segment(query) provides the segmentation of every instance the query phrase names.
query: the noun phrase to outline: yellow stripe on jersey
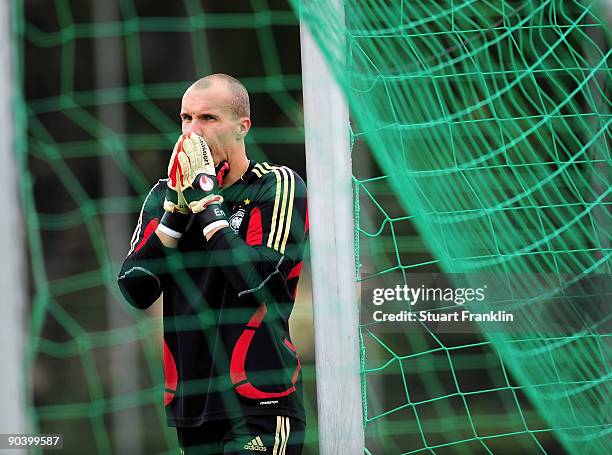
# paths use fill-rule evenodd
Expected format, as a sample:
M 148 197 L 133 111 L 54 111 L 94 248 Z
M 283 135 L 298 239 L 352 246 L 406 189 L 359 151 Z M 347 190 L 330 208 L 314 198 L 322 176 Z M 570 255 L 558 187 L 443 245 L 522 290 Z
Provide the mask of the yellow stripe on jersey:
M 273 166 L 265 162 L 263 163 L 258 163 L 254 166 L 253 171 L 260 179 L 263 175 L 270 173 L 274 173 L 276 178 L 276 187 L 275 198 L 270 229 L 266 246 L 275 249 L 283 255 L 290 232 L 295 189 L 295 178 L 293 172 L 287 168 L 282 166 Z
M 289 196 L 287 217 L 285 225 L 284 235 L 280 244 L 280 253 L 284 254 L 285 249 L 287 241 L 291 228 L 292 213 L 293 207 L 295 188 L 295 178 L 293 173 L 289 171 L 290 181 Z
M 286 217 L 287 211 L 287 206 L 288 196 L 292 189 L 289 186 L 289 176 L 287 170 L 282 168 L 278 170 L 282 176 L 283 185 L 282 192 L 282 199 L 279 218 L 278 221 L 274 238 L 273 248 L 278 251 L 282 253 L 280 246 L 281 239 L 284 233 L 285 228 L 288 221 Z
M 270 231 L 268 238 L 267 247 L 273 248 L 273 241 L 277 226 L 277 220 L 280 202 L 281 194 L 281 176 L 280 172 L 275 170 L 274 173 L 277 181 L 276 185 L 276 189 L 274 205 Z
M 261 178 L 264 175 L 270 172 L 270 170 L 265 169 L 261 163 L 257 163 L 254 167 L 253 170 L 254 174 L 255 172 L 257 176 Z

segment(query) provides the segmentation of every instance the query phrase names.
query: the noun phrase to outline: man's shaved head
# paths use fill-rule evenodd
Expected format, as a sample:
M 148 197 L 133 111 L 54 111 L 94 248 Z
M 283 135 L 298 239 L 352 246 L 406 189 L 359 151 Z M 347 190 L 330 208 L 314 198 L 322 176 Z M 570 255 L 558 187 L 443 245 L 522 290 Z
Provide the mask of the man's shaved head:
M 233 77 L 223 73 L 219 73 L 210 75 L 197 80 L 189 89 L 206 90 L 218 83 L 224 84 L 230 95 L 230 107 L 234 114 L 237 118 L 246 117 L 250 117 L 250 105 L 248 92 L 241 82 Z

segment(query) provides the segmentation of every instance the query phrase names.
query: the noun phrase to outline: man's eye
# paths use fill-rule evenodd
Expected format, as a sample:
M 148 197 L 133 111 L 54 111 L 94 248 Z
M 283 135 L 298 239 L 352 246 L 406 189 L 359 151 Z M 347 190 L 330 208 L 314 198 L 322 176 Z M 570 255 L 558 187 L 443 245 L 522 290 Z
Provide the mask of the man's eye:
M 191 116 L 185 115 L 181 117 L 183 121 L 187 121 L 191 120 Z

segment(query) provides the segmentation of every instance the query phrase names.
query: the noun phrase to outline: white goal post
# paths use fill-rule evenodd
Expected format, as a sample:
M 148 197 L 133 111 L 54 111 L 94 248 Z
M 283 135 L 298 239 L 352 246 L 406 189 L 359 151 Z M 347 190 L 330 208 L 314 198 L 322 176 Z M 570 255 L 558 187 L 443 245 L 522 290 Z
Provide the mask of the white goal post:
M 316 373 L 320 451 L 321 455 L 364 454 L 364 442 L 358 325 L 359 321 L 354 249 L 352 174 L 349 139 L 349 115 L 346 101 L 325 60 L 305 24 L 300 19 L 306 156 L 314 317 L 315 329 Z M 342 3 L 334 0 L 334 5 L 342 15 Z
M 10 194 L 5 201 L 5 212 L 9 214 L 0 225 L 0 250 L 4 256 L 0 268 L 0 287 L 3 293 L 3 313 L 0 319 L 0 340 L 2 344 L 2 373 L 0 377 L 0 434 L 19 433 L 26 433 L 26 382 L 28 378 L 24 377 L 24 367 L 26 332 L 25 319 L 26 303 L 25 240 L 21 206 L 21 195 L 18 179 L 18 151 L 15 145 L 18 135 L 15 125 L 15 98 L 19 91 L 16 78 L 17 47 L 11 14 L 12 1 L 1 1 L 0 6 L 0 88 L 0 132 L 0 159 L 3 164 L 0 168 L 0 179 Z

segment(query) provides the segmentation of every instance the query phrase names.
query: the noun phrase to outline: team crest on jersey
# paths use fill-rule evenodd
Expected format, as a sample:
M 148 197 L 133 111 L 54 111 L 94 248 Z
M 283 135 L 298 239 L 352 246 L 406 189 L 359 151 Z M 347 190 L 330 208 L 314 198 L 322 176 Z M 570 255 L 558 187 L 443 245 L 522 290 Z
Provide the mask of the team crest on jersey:
M 245 214 L 245 210 L 243 208 L 239 208 L 238 211 L 233 214 L 229 219 L 229 224 L 236 234 L 238 233 L 243 220 Z

